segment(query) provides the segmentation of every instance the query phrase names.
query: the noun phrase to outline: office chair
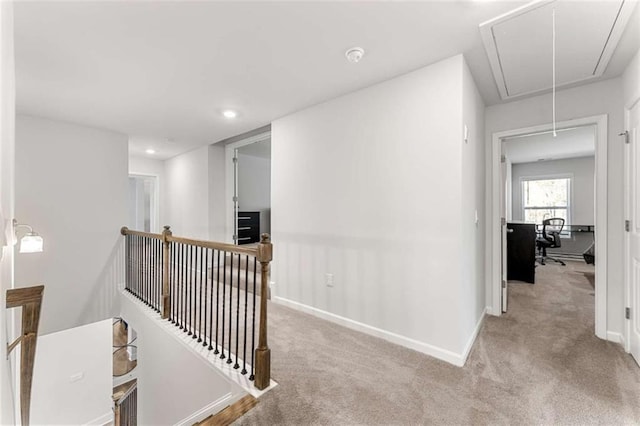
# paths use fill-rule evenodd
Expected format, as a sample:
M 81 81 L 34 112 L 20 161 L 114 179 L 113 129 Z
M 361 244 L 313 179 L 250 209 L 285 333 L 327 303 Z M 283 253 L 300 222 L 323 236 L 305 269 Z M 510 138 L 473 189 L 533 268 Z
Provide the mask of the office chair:
M 541 265 L 545 265 L 545 260 L 548 259 L 552 260 L 564 266 L 567 266 L 563 261 L 554 258 L 547 255 L 547 248 L 557 248 L 561 247 L 560 232 L 561 234 L 565 221 L 561 218 L 550 218 L 543 220 L 542 235 L 536 239 L 536 246 L 539 252 L 539 261 Z

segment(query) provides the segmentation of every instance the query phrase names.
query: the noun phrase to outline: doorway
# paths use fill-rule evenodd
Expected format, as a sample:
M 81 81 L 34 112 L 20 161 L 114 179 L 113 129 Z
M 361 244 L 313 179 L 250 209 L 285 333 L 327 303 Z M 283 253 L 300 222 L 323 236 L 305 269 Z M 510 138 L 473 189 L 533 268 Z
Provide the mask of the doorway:
M 271 233 L 271 132 L 266 132 L 226 145 L 227 195 L 227 240 L 237 245 L 255 244 L 259 242 L 261 233 Z
M 157 176 L 143 175 L 129 175 L 129 222 L 128 227 L 133 230 L 137 230 L 147 232 L 159 232 L 158 203 L 158 191 Z
M 551 123 L 527 128 L 498 132 L 493 135 L 491 160 L 492 164 L 492 211 L 490 227 L 492 246 L 490 267 L 491 307 L 492 313 L 499 317 L 502 313 L 503 302 L 508 300 L 506 269 L 507 209 L 508 204 L 506 186 L 507 168 L 503 162 L 503 141 L 551 132 L 553 128 Z M 606 148 L 607 116 L 603 115 L 561 122 L 557 124 L 557 132 L 592 126 L 595 130 L 595 151 L 594 155 L 595 173 L 594 187 L 595 191 L 594 222 L 593 232 L 594 242 L 594 252 L 597 264 L 595 272 L 594 294 L 595 300 L 595 335 L 606 340 L 606 300 L 607 284 L 606 279 L 607 257 L 607 153 Z M 509 207 L 513 213 L 513 204 Z M 536 214 L 532 209 L 531 214 Z

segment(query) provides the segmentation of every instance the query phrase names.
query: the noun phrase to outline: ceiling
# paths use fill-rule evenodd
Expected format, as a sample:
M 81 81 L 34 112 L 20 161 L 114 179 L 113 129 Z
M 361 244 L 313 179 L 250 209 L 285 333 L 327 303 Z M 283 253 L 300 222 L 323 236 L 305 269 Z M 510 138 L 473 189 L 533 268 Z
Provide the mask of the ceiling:
M 504 140 L 504 155 L 513 163 L 525 163 L 591 156 L 595 155 L 595 126 L 584 126 L 575 128 L 557 130 L 557 135 L 555 138 L 552 132 L 546 132 L 530 135 L 508 138 Z
M 14 8 L 17 96 L 18 112 L 54 118 L 114 130 L 130 135 L 132 153 L 141 153 L 148 147 L 156 148 L 156 158 L 165 158 L 254 129 L 295 111 L 362 88 L 463 52 L 486 104 L 501 102 L 479 31 L 479 24 L 526 4 L 522 1 L 374 2 L 81 2 L 42 2 L 17 2 Z M 640 44 L 637 7 L 601 79 L 620 75 Z M 359 64 L 348 63 L 344 57 L 345 49 L 360 45 L 367 52 Z M 238 116 L 231 120 L 221 117 L 224 109 L 238 110 Z M 572 45 L 579 46 L 583 41 L 577 36 Z M 577 7 L 585 6 L 580 2 L 572 2 Z
M 542 0 L 517 9 L 480 25 L 481 33 L 501 98 L 508 99 L 551 89 L 553 84 L 553 60 L 555 47 L 555 83 L 558 88 L 577 82 L 588 80 L 602 75 L 617 44 L 635 4 L 625 0 L 611 0 L 604 2 L 580 3 L 552 0 Z

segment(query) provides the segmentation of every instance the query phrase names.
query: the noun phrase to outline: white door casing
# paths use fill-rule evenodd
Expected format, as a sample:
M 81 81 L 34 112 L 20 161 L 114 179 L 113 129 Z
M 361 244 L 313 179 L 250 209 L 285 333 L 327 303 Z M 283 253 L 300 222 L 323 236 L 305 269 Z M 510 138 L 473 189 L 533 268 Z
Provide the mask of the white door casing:
M 640 130 L 640 101 L 636 103 L 627 113 L 627 132 L 628 144 L 626 144 L 625 173 L 627 181 L 625 199 L 626 203 L 627 217 L 630 222 L 627 234 L 626 243 L 627 254 L 626 259 L 627 266 L 626 270 L 627 282 L 627 306 L 630 310 L 627 327 L 628 344 L 627 349 L 640 365 L 640 317 L 638 313 L 640 306 L 640 149 L 638 145 L 638 134 Z

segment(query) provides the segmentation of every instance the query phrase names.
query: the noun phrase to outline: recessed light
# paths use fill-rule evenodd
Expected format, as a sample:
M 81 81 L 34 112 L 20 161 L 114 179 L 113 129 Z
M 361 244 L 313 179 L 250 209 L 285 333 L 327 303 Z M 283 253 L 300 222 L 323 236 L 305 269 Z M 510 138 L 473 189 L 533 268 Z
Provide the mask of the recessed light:
M 232 119 L 237 117 L 237 112 L 232 110 L 225 110 L 224 112 L 223 110 L 223 115 L 225 118 Z
M 364 54 L 364 49 L 363 49 L 359 47 L 355 47 L 348 49 L 345 53 L 345 55 L 348 61 L 352 63 L 358 63 L 362 58 Z
M 144 151 L 148 154 L 154 154 L 157 152 L 154 149 L 150 148 L 149 148 Z

